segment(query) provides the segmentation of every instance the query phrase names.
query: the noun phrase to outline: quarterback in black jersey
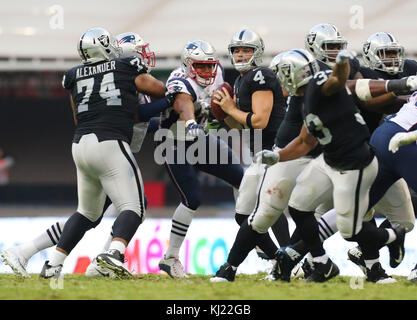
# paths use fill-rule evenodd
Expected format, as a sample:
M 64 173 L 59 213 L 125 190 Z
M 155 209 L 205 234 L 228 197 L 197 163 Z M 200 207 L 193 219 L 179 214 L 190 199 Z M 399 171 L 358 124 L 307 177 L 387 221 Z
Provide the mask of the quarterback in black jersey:
M 234 86 L 235 99 L 229 95 L 227 91 L 218 91 L 214 93 L 215 101 L 230 116 L 224 120 L 230 125 L 230 118 L 241 125 L 250 130 L 249 148 L 253 155 L 259 148 L 272 150 L 276 134 L 281 122 L 284 118 L 286 105 L 282 91 L 274 73 L 268 68 L 258 66 L 262 61 L 264 46 L 262 38 L 251 30 L 244 29 L 234 35 L 229 45 L 229 53 L 233 65 L 240 74 L 235 81 Z M 239 189 L 239 195 L 236 201 L 236 218 L 240 220 L 241 226 L 226 263 L 218 271 L 212 281 L 232 281 L 237 268 L 251 250 L 257 245 L 263 249 L 267 257 L 272 258 L 277 248 L 273 241 L 269 238 L 268 230 L 258 230 L 251 226 L 253 218 L 251 214 L 256 209 L 258 184 L 262 182 L 267 167 L 259 162 L 254 161 L 246 170 Z M 282 218 L 277 221 L 273 231 L 280 245 L 284 245 L 289 242 L 288 222 L 283 214 Z M 262 131 L 262 143 L 258 146 L 259 141 L 254 137 Z
M 121 51 L 115 38 L 104 28 L 94 28 L 84 32 L 79 41 L 77 49 L 84 64 L 71 69 L 64 74 L 63 87 L 71 91 L 71 100 L 76 126 L 72 148 L 73 157 L 77 168 L 77 185 L 79 201 L 77 211 L 67 221 L 56 248 L 49 261 L 46 261 L 41 273 L 41 277 L 48 278 L 60 273 L 65 259 L 87 230 L 95 226 L 102 215 L 106 194 L 120 213 L 113 226 L 113 238 L 108 251 L 96 257 L 99 265 L 109 269 L 118 277 L 130 276 L 130 272 L 124 266 L 124 250 L 143 219 L 145 212 L 143 184 L 138 166 L 129 146 L 132 136 L 132 130 L 138 105 L 137 90 L 146 93 L 146 85 L 159 86 L 159 81 L 153 78 L 153 84 L 146 83 L 146 67 L 139 57 L 119 58 Z M 161 90 L 162 96 L 166 90 L 162 83 Z

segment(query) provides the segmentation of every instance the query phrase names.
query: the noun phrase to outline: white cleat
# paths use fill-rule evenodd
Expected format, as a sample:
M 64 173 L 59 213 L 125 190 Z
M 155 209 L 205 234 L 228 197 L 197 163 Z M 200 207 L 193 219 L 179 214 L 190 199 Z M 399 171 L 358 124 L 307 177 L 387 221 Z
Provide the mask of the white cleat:
M 86 270 L 85 275 L 88 277 L 105 277 L 116 278 L 116 276 L 113 271 L 110 270 L 110 269 L 99 266 L 96 258 L 94 258 L 89 265 Z
M 14 273 L 18 276 L 20 276 L 24 278 L 29 278 L 31 277 L 27 271 L 26 270 L 27 265 L 28 261 L 20 255 L 17 249 L 15 248 L 8 248 L 2 252 L 1 257 L 3 261 L 6 265 L 10 266 Z
M 417 280 L 417 263 L 416 265 L 411 271 L 408 277 L 407 276 L 407 280 L 412 281 L 410 282 L 415 282 L 416 284 Z
M 185 272 L 183 267 L 178 257 L 166 257 L 164 254 L 164 257 L 160 260 L 159 265 L 160 270 L 164 271 L 171 277 L 176 279 L 180 279 L 189 278 L 189 277 Z
M 124 254 L 122 254 L 117 250 L 111 249 L 104 253 L 98 255 L 95 259 L 97 260 L 97 264 L 104 269 L 114 273 L 115 277 L 121 279 L 131 278 L 132 276 L 131 272 L 126 268 L 124 266 Z

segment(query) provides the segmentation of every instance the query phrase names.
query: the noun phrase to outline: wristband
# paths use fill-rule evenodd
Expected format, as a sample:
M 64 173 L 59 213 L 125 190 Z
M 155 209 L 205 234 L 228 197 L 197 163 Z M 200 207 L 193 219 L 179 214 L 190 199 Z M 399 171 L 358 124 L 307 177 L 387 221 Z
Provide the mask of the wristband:
M 396 95 L 408 94 L 409 92 L 409 90 L 407 86 L 407 78 L 404 78 L 400 79 L 389 80 L 386 82 L 386 86 L 387 92 L 392 92 Z
M 186 128 L 187 127 L 191 124 L 196 124 L 196 121 L 193 119 L 189 119 L 191 120 L 187 120 L 185 124 Z
M 358 98 L 362 101 L 366 101 L 372 98 L 372 97 L 369 86 L 370 79 L 358 79 L 356 82 L 355 87 L 355 91 Z
M 252 119 L 253 113 L 251 112 L 249 112 L 246 118 L 246 123 L 249 128 L 252 128 L 251 117 Z

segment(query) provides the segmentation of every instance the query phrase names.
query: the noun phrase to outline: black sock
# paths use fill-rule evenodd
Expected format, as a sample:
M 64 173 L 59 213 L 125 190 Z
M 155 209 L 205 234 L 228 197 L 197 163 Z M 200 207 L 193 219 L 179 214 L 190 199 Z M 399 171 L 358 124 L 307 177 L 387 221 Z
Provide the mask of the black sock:
M 135 212 L 130 210 L 122 211 L 115 221 L 113 225 L 113 238 L 120 238 L 126 241 L 126 243 L 129 243 L 132 237 L 133 237 L 142 221 L 142 218 Z
M 386 219 L 380 224 L 379 228 L 391 228 L 392 226 L 388 219 Z
M 301 240 L 301 238 L 300 233 L 298 228 L 296 227 L 294 231 L 291 236 L 290 241 L 290 245 L 294 245 L 295 244 L 299 241 Z
M 246 215 L 235 213 L 235 220 L 238 224 L 240 227 L 246 218 L 247 221 L 248 215 Z
M 77 212 L 73 213 L 66 222 L 59 240 L 57 247 L 64 250 L 68 255 L 82 238 L 84 236 L 85 232 L 89 230 L 94 227 L 95 222 L 90 221 L 89 219 Z
M 371 260 L 379 258 L 379 249 L 383 247 L 388 240 L 389 236 L 388 232 L 384 229 L 377 228 L 372 222 L 363 222 L 361 231 L 353 237 L 345 240 L 354 241 L 358 243 L 362 250 L 363 256 L 365 260 Z
M 286 216 L 282 213 L 278 219 L 275 223 L 271 228 L 278 242 L 280 247 L 288 246 L 290 243 L 290 235 L 288 226 L 288 222 Z
M 241 224 L 232 247 L 229 253 L 227 261 L 229 263 L 233 266 L 238 267 L 245 259 L 251 250 L 256 246 L 259 233 L 255 232 L 248 223 L 246 218 Z
M 296 225 L 299 229 L 300 235 L 305 244 L 308 246 L 308 250 L 312 255 L 314 257 L 320 256 L 325 254 L 325 251 L 322 245 L 319 234 L 319 230 L 318 226 L 317 221 L 314 216 L 314 212 L 305 212 L 299 211 L 289 206 L 289 211 Z

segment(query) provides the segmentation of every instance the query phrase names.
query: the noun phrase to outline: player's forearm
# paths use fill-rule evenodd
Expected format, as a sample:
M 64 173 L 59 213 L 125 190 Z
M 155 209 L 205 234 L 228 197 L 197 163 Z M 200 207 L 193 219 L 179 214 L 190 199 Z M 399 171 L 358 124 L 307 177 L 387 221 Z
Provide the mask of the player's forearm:
M 256 129 L 263 129 L 266 127 L 267 123 L 264 118 L 260 115 L 255 113 L 244 112 L 236 108 L 235 108 L 228 114 L 241 124 L 245 126 L 245 125 L 251 128 Z
M 301 157 L 306 155 L 315 147 L 316 143 L 314 144 L 308 143 L 303 139 L 301 137 L 297 137 L 292 141 L 284 148 L 280 150 L 279 151 L 280 158 L 280 162 L 288 161 L 300 158 Z
M 329 96 L 336 93 L 340 91 L 344 88 L 350 72 L 350 65 L 348 61 L 344 62 L 346 63 L 339 64 L 335 64 L 333 68 L 333 72 L 332 74 L 323 86 L 322 88 L 322 92 L 324 96 Z

